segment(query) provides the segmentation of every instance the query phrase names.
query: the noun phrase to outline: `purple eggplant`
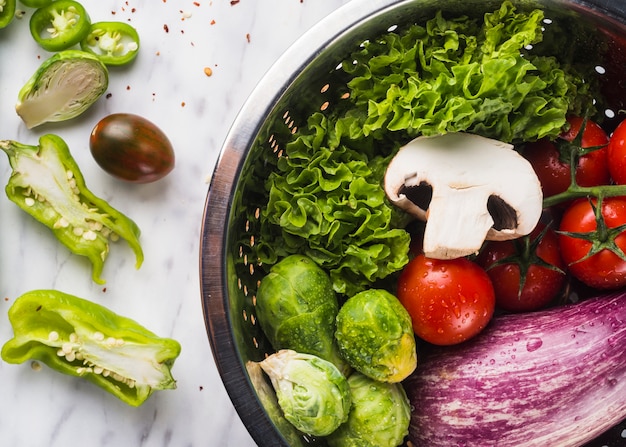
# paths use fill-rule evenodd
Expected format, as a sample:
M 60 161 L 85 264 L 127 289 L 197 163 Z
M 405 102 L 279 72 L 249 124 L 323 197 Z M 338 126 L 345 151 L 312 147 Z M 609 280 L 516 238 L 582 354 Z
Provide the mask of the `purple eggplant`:
M 420 366 L 404 383 L 412 408 L 409 438 L 416 447 L 447 446 L 479 447 L 580 446 L 626 418 L 626 294 L 622 293 L 589 299 L 579 303 L 537 312 L 496 317 L 480 335 L 464 343 L 451 347 L 437 347 L 420 358 Z

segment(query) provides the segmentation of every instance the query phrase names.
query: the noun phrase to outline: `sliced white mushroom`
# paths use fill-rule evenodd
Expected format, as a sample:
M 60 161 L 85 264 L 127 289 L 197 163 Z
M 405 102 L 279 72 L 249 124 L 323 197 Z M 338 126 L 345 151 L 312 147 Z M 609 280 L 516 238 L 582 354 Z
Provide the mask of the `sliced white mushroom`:
M 432 137 L 419 137 L 402 147 L 390 163 L 385 174 L 384 185 L 387 196 L 392 203 L 418 218 L 426 222 L 423 249 L 426 256 L 439 259 L 450 259 L 469 255 L 477 252 L 485 240 L 505 240 L 517 238 L 530 233 L 538 222 L 542 212 L 543 197 L 539 180 L 529 162 L 516 152 L 510 144 L 472 134 L 462 133 L 450 133 Z

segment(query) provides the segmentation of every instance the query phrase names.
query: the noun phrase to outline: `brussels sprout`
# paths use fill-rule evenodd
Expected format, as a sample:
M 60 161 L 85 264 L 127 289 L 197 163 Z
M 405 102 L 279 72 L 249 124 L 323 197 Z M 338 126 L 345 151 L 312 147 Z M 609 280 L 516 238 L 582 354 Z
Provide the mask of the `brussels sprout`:
M 313 355 L 296 352 L 292 350 L 280 350 L 259 363 L 261 367 L 269 377 L 276 392 L 278 403 L 284 414 L 285 418 L 299 430 L 304 433 L 316 436 L 325 436 L 331 433 L 347 420 L 351 404 L 351 396 L 347 380 L 334 364 Z
M 15 108 L 17 113 L 29 129 L 37 126 L 46 122 L 56 122 L 71 119 L 81 114 L 101 97 L 108 87 L 108 71 L 106 67 L 95 55 L 79 50 L 66 50 L 57 53 L 45 61 L 41 65 L 18 93 L 18 102 Z
M 290 255 L 273 266 L 268 274 L 263 278 L 257 291 L 256 300 L 257 318 L 262 329 L 275 350 L 289 349 L 318 356 L 335 364 L 343 374 L 347 374 L 349 367 L 340 354 L 334 338 L 335 320 L 338 310 L 338 302 L 328 274 L 309 258 L 301 255 Z
M 410 405 L 404 389 L 400 383 L 385 383 L 377 381 L 355 371 L 348 379 L 352 402 L 348 420 L 326 438 L 329 447 L 395 447 L 402 444 L 404 439 L 407 435 L 410 421 Z
M 246 366 L 251 382 L 265 410 L 274 424 L 279 430 L 288 443 L 289 447 L 306 447 L 302 434 L 285 418 L 277 400 L 276 394 L 271 385 L 267 382 L 262 369 L 258 362 L 247 361 Z
M 416 344 L 410 315 L 395 296 L 386 291 L 373 289 L 358 293 L 346 301 L 339 311 L 336 320 L 336 339 L 341 354 L 353 368 L 374 379 L 385 382 L 399 382 L 408 376 L 417 366 Z

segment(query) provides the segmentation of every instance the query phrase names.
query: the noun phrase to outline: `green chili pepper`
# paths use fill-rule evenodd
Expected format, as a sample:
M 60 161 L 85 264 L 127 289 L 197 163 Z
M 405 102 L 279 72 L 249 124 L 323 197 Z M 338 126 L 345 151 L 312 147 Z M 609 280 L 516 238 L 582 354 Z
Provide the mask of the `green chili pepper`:
M 35 8 L 39 8 L 47 6 L 55 0 L 20 0 L 20 3 L 27 7 Z
M 51 229 L 59 241 L 75 254 L 88 257 L 92 264 L 92 277 L 95 282 L 101 284 L 105 282 L 100 278 L 109 250 L 109 239 L 114 240 L 120 237 L 126 240 L 134 252 L 136 259 L 136 268 L 140 267 L 143 261 L 143 252 L 139 241 L 140 231 L 134 221 L 112 207 L 104 200 L 95 196 L 86 186 L 81 171 L 73 158 L 65 141 L 55 135 L 48 134 L 40 137 L 38 146 L 31 146 L 8 140 L 0 141 L 0 147 L 8 156 L 13 171 L 5 190 L 8 198 L 41 223 Z
M 171 369 L 181 350 L 180 344 L 175 340 L 157 336 L 133 320 L 119 315 L 96 303 L 55 290 L 37 290 L 28 292 L 17 298 L 7 313 L 14 332 L 14 337 L 5 343 L 1 351 L 1 358 L 8 363 L 22 363 L 30 359 L 41 361 L 51 368 L 62 373 L 87 379 L 132 406 L 140 406 L 155 390 L 176 389 L 176 383 L 171 373 Z
M 16 0 L 0 0 L 0 29 L 5 27 L 9 25 L 13 19 L 15 15 L 16 9 Z
M 81 49 L 97 56 L 104 64 L 117 66 L 128 63 L 136 57 L 139 50 L 140 44 L 139 36 L 135 28 L 128 24 L 123 22 L 98 22 L 91 25 L 90 31 L 87 35 L 80 43 Z
M 78 2 L 71 0 L 57 0 L 52 2 L 48 5 L 37 9 L 30 18 L 30 31 L 35 41 L 45 50 L 54 52 L 66 49 L 80 42 L 88 33 L 91 25 L 91 21 L 84 7 Z

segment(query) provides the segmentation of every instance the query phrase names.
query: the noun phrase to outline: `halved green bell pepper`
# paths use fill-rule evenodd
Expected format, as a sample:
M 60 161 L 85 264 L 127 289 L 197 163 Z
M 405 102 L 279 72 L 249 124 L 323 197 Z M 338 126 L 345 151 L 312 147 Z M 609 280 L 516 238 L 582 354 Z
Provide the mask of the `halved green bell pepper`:
M 12 21 L 15 15 L 16 9 L 16 0 L 0 0 L 0 29 L 5 27 L 9 25 Z
M 78 2 L 71 0 L 56 0 L 46 6 L 36 9 L 31 18 L 29 23 L 31 35 L 36 42 L 44 49 L 52 52 L 64 50 L 77 44 L 88 34 L 91 24 L 90 18 L 84 7 Z
M 135 321 L 119 315 L 96 303 L 55 290 L 35 290 L 26 293 L 17 298 L 7 313 L 14 332 L 14 337 L 5 343 L 1 351 L 1 356 L 4 361 L 15 364 L 31 360 L 41 361 L 58 372 L 87 379 L 132 406 L 140 406 L 155 390 L 176 389 L 176 382 L 170 372 L 175 360 L 180 354 L 181 346 L 176 340 L 159 337 Z
M 81 49 L 97 56 L 104 64 L 116 66 L 127 64 L 137 57 L 140 45 L 139 36 L 135 28 L 124 22 L 98 22 L 92 24 L 89 32 L 85 38 L 80 42 Z
M 55 135 L 48 134 L 40 137 L 38 146 L 32 146 L 9 140 L 0 141 L 0 149 L 6 153 L 13 171 L 5 189 L 8 198 L 41 223 L 50 228 L 58 240 L 75 254 L 87 257 L 92 262 L 92 280 L 99 284 L 105 283 L 101 275 L 109 250 L 109 241 L 120 237 L 125 239 L 134 252 L 136 260 L 136 269 L 143 263 L 143 251 L 139 241 L 140 231 L 135 222 L 102 199 L 95 196 L 87 187 L 81 172 L 64 140 Z

